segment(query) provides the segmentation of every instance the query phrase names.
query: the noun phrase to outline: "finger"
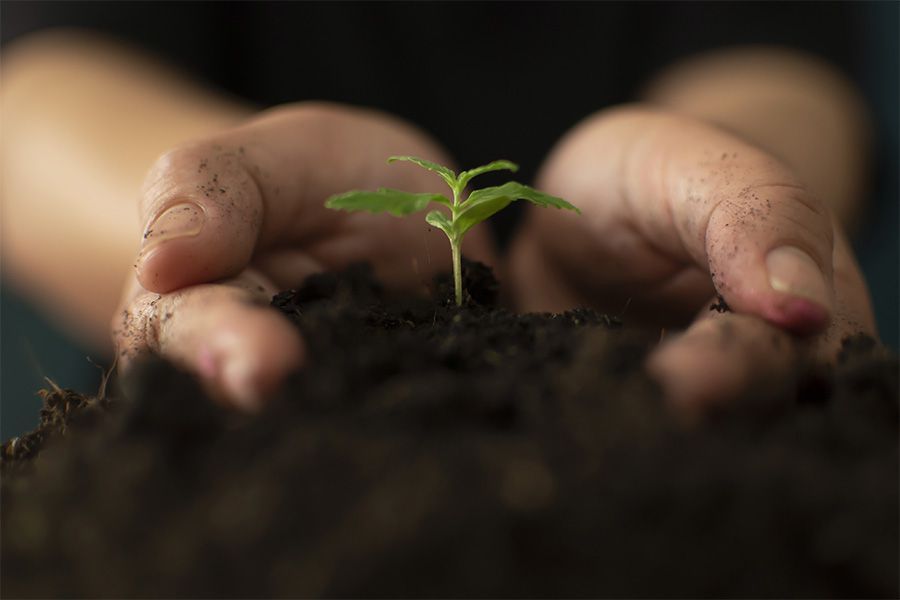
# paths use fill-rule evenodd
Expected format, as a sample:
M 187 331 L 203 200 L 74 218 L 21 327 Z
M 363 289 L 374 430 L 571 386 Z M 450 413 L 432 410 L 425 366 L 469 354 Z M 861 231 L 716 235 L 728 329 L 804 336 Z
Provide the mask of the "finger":
M 864 279 L 847 240 L 841 229 L 837 228 L 835 232 L 834 265 L 835 295 L 835 308 L 830 327 L 821 335 L 816 337 L 813 349 L 814 357 L 818 362 L 826 364 L 835 362 L 844 340 L 849 336 L 863 334 L 877 338 L 877 330 L 870 296 Z
M 779 392 L 793 387 L 800 352 L 795 341 L 788 333 L 754 316 L 712 312 L 700 318 L 682 334 L 664 341 L 648 358 L 647 369 L 660 383 L 670 404 L 686 415 L 696 416 L 703 414 L 712 408 L 750 391 L 757 392 L 759 398 L 780 398 Z
M 252 265 L 265 275 L 273 284 L 276 290 L 285 290 L 295 288 L 307 277 L 314 274 L 323 272 L 325 268 L 321 263 L 313 258 L 308 251 L 289 248 L 264 253 L 253 258 Z
M 157 353 L 197 375 L 213 397 L 242 410 L 257 411 L 278 387 L 286 375 L 301 365 L 304 357 L 304 349 L 299 335 L 278 312 L 266 306 L 273 290 L 266 280 L 251 273 L 246 273 L 225 285 L 216 284 L 195 286 L 169 294 L 161 295 L 138 288 L 132 300 L 119 315 L 113 328 L 116 345 L 119 351 L 120 368 L 127 371 L 134 359 L 146 352 Z
M 827 211 L 813 199 L 786 168 L 760 150 L 716 128 L 691 119 L 633 107 L 602 113 L 573 130 L 558 146 L 543 169 L 538 185 L 552 194 L 564 196 L 582 209 L 586 219 L 574 228 L 583 230 L 582 237 L 600 241 L 617 260 L 611 264 L 612 276 L 640 284 L 670 276 L 687 267 L 703 269 L 711 277 L 716 289 L 736 311 L 755 314 L 781 327 L 804 334 L 825 329 L 833 311 L 832 225 Z M 557 241 L 545 234 L 547 243 L 571 254 L 569 237 L 556 234 Z M 570 215 L 552 218 L 574 220 Z
M 325 104 L 306 104 L 275 109 L 240 127 L 213 138 L 176 149 L 160 158 L 149 174 L 141 201 L 141 216 L 144 224 L 143 243 L 136 268 L 139 280 L 147 290 L 163 293 L 192 284 L 233 276 L 246 267 L 254 253 L 295 245 L 315 247 L 325 240 L 349 240 L 342 244 L 333 244 L 311 258 L 328 266 L 367 259 L 378 250 L 366 242 L 368 227 L 383 227 L 384 215 L 348 215 L 325 209 L 323 203 L 329 195 L 354 188 L 395 187 L 415 192 L 440 189 L 440 180 L 419 169 L 387 166 L 384 159 L 393 154 L 412 154 L 447 162 L 439 149 L 426 136 L 404 123 L 377 112 Z M 410 228 L 402 220 L 394 219 L 390 224 Z
M 726 400 L 750 391 L 757 391 L 757 397 L 779 397 L 779 393 L 794 384 L 800 360 L 820 364 L 834 363 L 844 339 L 855 334 L 875 335 L 875 325 L 869 297 L 862 277 L 843 234 L 838 231 L 835 238 L 834 260 L 836 297 L 834 317 L 830 326 L 823 334 L 803 340 L 792 338 L 780 329 L 753 316 L 703 311 L 700 318 L 683 334 L 664 343 L 648 359 L 648 369 L 662 384 L 670 401 L 689 415 L 697 415 Z

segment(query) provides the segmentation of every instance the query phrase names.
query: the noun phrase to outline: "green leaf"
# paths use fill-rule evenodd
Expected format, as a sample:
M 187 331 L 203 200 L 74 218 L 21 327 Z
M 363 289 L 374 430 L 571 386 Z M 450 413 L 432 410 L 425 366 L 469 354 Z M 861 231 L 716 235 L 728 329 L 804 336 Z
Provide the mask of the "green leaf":
M 464 189 L 469 182 L 476 176 L 489 172 L 500 170 L 508 170 L 513 172 L 517 172 L 519 168 L 516 164 L 506 160 L 497 160 L 485 165 L 469 170 L 460 172 L 457 178 L 458 185 L 460 190 Z
M 438 210 L 435 210 L 428 213 L 425 219 L 427 223 L 443 231 L 451 239 L 454 237 L 453 232 L 453 225 L 448 217 L 442 212 Z
M 375 191 L 364 191 L 356 190 L 332 196 L 326 201 L 325 206 L 331 209 L 353 211 L 367 210 L 374 213 L 387 212 L 397 217 L 405 216 L 424 209 L 431 202 L 437 202 L 449 206 L 450 202 L 446 197 L 440 194 L 426 193 L 412 193 L 382 188 Z
M 580 210 L 563 199 L 546 194 L 517 182 L 508 182 L 500 186 L 485 188 L 472 192 L 468 198 L 460 207 L 456 223 L 460 236 L 473 226 L 487 219 L 504 208 L 515 200 L 526 200 L 542 207 L 554 207 L 560 209 L 574 210 L 580 214 Z
M 389 164 L 394 162 L 401 161 L 411 162 L 430 171 L 436 172 L 453 190 L 457 184 L 457 178 L 456 173 L 444 166 L 424 159 L 410 156 L 390 156 L 387 161 Z

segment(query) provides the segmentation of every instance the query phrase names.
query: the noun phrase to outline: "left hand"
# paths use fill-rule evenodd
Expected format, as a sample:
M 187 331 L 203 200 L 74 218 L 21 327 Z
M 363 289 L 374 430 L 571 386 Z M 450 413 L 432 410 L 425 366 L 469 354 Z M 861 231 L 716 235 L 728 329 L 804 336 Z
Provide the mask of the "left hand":
M 586 304 L 619 314 L 628 303 L 626 319 L 664 328 L 691 325 L 681 335 L 669 335 L 649 357 L 648 367 L 673 403 L 689 410 L 702 409 L 762 382 L 770 386 L 785 386 L 802 361 L 833 361 L 844 337 L 860 331 L 875 336 L 875 325 L 867 289 L 846 240 L 826 209 L 781 162 L 742 140 L 696 119 L 639 107 L 607 110 L 583 122 L 562 140 L 542 168 L 536 187 L 569 200 L 583 211 L 581 216 L 562 211 L 531 210 L 512 247 L 510 273 L 519 307 L 526 310 L 558 310 Z M 734 312 L 719 313 L 708 310 L 719 294 Z
M 301 335 L 268 303 L 274 293 L 297 285 L 314 272 L 344 268 L 353 262 L 370 261 L 378 278 L 389 288 L 422 290 L 436 272 L 449 269 L 449 253 L 430 250 L 447 248 L 441 232 L 429 229 L 421 218 L 401 219 L 386 214 L 350 213 L 328 210 L 323 204 L 330 195 L 353 189 L 370 189 L 379 185 L 409 191 L 439 191 L 440 179 L 411 165 L 389 166 L 384 159 L 393 154 L 414 154 L 449 164 L 441 147 L 423 132 L 393 116 L 373 110 L 328 103 L 301 103 L 273 108 L 231 129 L 182 145 L 167 152 L 151 167 L 140 203 L 144 242 L 112 326 L 121 371 L 127 371 L 137 356 L 156 353 L 197 375 L 212 397 L 229 406 L 249 411 L 260 410 L 288 374 L 309 359 Z M 483 226 L 468 234 L 463 248 L 470 256 L 491 262 L 492 244 Z

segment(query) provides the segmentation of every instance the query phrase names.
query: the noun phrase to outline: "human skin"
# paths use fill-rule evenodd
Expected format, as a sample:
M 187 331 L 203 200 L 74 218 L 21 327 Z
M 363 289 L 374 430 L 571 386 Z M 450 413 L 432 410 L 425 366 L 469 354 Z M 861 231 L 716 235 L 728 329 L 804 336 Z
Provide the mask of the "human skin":
M 63 299 L 62 318 L 96 341 L 113 311 L 113 337 L 123 370 L 142 352 L 157 352 L 196 373 L 216 398 L 243 409 L 257 410 L 286 374 L 304 362 L 303 339 L 264 303 L 276 290 L 296 285 L 306 274 L 366 259 L 391 286 L 418 289 L 449 262 L 444 242 L 414 219 L 324 210 L 321 202 L 331 193 L 384 186 L 414 191 L 438 191 L 440 181 L 412 166 L 383 164 L 389 154 L 413 154 L 448 164 L 449 159 L 437 143 L 411 125 L 378 112 L 331 104 L 291 104 L 256 115 L 252 108 L 200 90 L 133 54 L 114 62 L 108 43 L 78 34 L 48 34 L 19 45 L 4 57 L 4 223 L 13 218 L 19 231 L 42 231 L 57 244 L 34 251 L 34 241 L 4 225 L 3 247 L 6 272 L 24 291 Z M 661 316 L 664 323 L 683 324 L 713 297 L 712 278 L 735 312 L 701 321 L 654 353 L 649 366 L 677 405 L 700 406 L 741 388 L 755 372 L 772 372 L 781 377 L 804 355 L 827 360 L 844 331 L 874 329 L 863 282 L 826 209 L 799 184 L 789 168 L 756 147 L 694 117 L 680 105 L 666 110 L 635 107 L 615 110 L 587 120 L 561 141 L 543 168 L 537 186 L 575 202 L 586 214 L 578 221 L 553 210 L 531 215 L 514 244 L 510 262 L 513 288 L 523 308 L 562 308 L 577 303 L 612 304 L 617 313 L 631 297 L 630 317 Z M 772 291 L 763 258 L 775 240 L 810 253 L 821 277 L 790 263 L 791 251 L 778 257 L 781 291 Z M 468 234 L 463 252 L 496 265 L 484 230 Z M 696 357 L 711 355 L 721 366 L 714 392 Z M 744 204 L 716 212 L 720 197 L 746 192 Z M 140 188 L 138 227 L 128 215 L 129 198 Z M 765 342 L 774 335 L 786 350 L 772 354 Z M 144 111 L 120 110 L 136 101 L 144 104 Z M 70 217 L 45 222 L 52 210 Z M 621 190 L 613 200 L 596 190 Z M 115 288 L 126 287 L 117 310 Z M 726 322 L 730 343 L 722 350 Z M 751 216 L 766 208 L 766 221 Z M 33 209 L 36 189 L 42 210 Z M 50 183 L 42 173 L 59 172 Z M 43 171 L 32 165 L 39 156 Z
M 413 165 L 386 165 L 386 156 L 413 155 L 448 164 L 448 157 L 422 133 L 402 121 L 374 111 L 322 103 L 305 103 L 275 108 L 221 134 L 177 148 L 159 158 L 146 179 L 140 209 L 145 228 L 134 275 L 121 310 L 112 321 L 122 367 L 127 369 L 134 357 L 148 350 L 162 354 L 200 374 L 214 395 L 252 410 L 258 409 L 288 371 L 300 367 L 305 356 L 301 337 L 266 303 L 276 292 L 296 286 L 312 273 L 342 268 L 356 262 L 370 261 L 378 278 L 390 288 L 424 291 L 435 274 L 451 267 L 441 232 L 424 227 L 421 221 L 382 214 L 337 212 L 324 208 L 324 198 L 351 189 L 393 188 L 417 192 L 440 192 L 442 181 Z M 480 226 L 463 241 L 463 251 L 472 257 L 493 264 L 493 254 L 485 228 Z
M 97 36 L 68 31 L 43 34 L 21 41 L 3 54 L 4 274 L 31 298 L 53 300 L 47 307 L 66 326 L 98 348 L 108 349 L 109 323 L 120 370 L 128 370 L 137 354 L 157 352 L 198 375 L 215 399 L 253 411 L 288 372 L 303 364 L 303 340 L 282 316 L 266 306 L 273 292 L 298 285 L 306 275 L 365 260 L 372 262 L 377 276 L 393 288 L 422 291 L 435 274 L 451 266 L 443 234 L 414 219 L 326 210 L 323 199 L 349 189 L 384 186 L 413 191 L 443 192 L 441 181 L 411 164 L 386 165 L 388 155 L 408 154 L 453 164 L 438 144 L 416 127 L 381 112 L 325 103 L 299 103 L 262 112 L 197 87 L 138 54 Z M 474 259 L 496 265 L 486 226 L 477 226 L 465 238 L 462 251 Z
M 662 383 L 671 402 L 693 414 L 748 389 L 785 387 L 803 364 L 833 362 L 844 337 L 857 333 L 876 335 L 869 295 L 840 223 L 856 223 L 864 187 L 865 115 L 849 86 L 811 59 L 766 49 L 751 48 L 702 58 L 673 69 L 651 87 L 650 103 L 604 110 L 584 120 L 562 138 L 541 169 L 536 186 L 552 194 L 568 198 L 583 210 L 581 219 L 553 211 L 530 211 L 510 253 L 510 273 L 520 309 L 555 310 L 574 305 L 592 305 L 658 328 L 664 340 L 648 359 L 648 369 Z M 709 311 L 719 294 L 734 312 Z M 684 334 L 665 334 L 686 326 Z
M 170 70 L 117 43 L 76 31 L 51 31 L 22 38 L 2 48 L 0 98 L 2 193 L 2 217 L 0 224 L 4 282 L 12 285 L 96 355 L 112 356 L 108 321 L 118 305 L 126 275 L 130 272 L 141 241 L 136 203 L 147 169 L 159 155 L 178 144 L 230 128 L 253 114 L 254 109 L 233 99 L 200 88 L 177 77 Z

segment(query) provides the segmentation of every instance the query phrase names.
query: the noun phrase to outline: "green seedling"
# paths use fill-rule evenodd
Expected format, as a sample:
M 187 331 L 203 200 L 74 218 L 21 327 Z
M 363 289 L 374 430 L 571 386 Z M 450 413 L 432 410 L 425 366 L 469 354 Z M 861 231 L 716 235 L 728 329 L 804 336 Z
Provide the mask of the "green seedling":
M 406 161 L 438 174 L 452 190 L 452 201 L 442 194 L 428 193 L 412 193 L 384 188 L 373 191 L 356 190 L 332 196 L 326 201 L 325 206 L 334 210 L 385 212 L 401 217 L 423 210 L 432 202 L 449 209 L 449 215 L 439 210 L 430 211 L 425 218 L 427 223 L 443 231 L 449 239 L 451 248 L 456 304 L 460 307 L 463 298 L 460 250 L 463 235 L 475 225 L 486 220 L 516 200 L 526 200 L 541 207 L 552 207 L 580 212 L 576 207 L 563 199 L 548 195 L 520 183 L 511 181 L 499 186 L 477 189 L 463 199 L 464 191 L 469 182 L 478 175 L 499 170 L 518 171 L 518 166 L 510 161 L 499 160 L 458 174 L 446 167 L 423 159 L 409 156 L 391 156 L 387 162 Z

